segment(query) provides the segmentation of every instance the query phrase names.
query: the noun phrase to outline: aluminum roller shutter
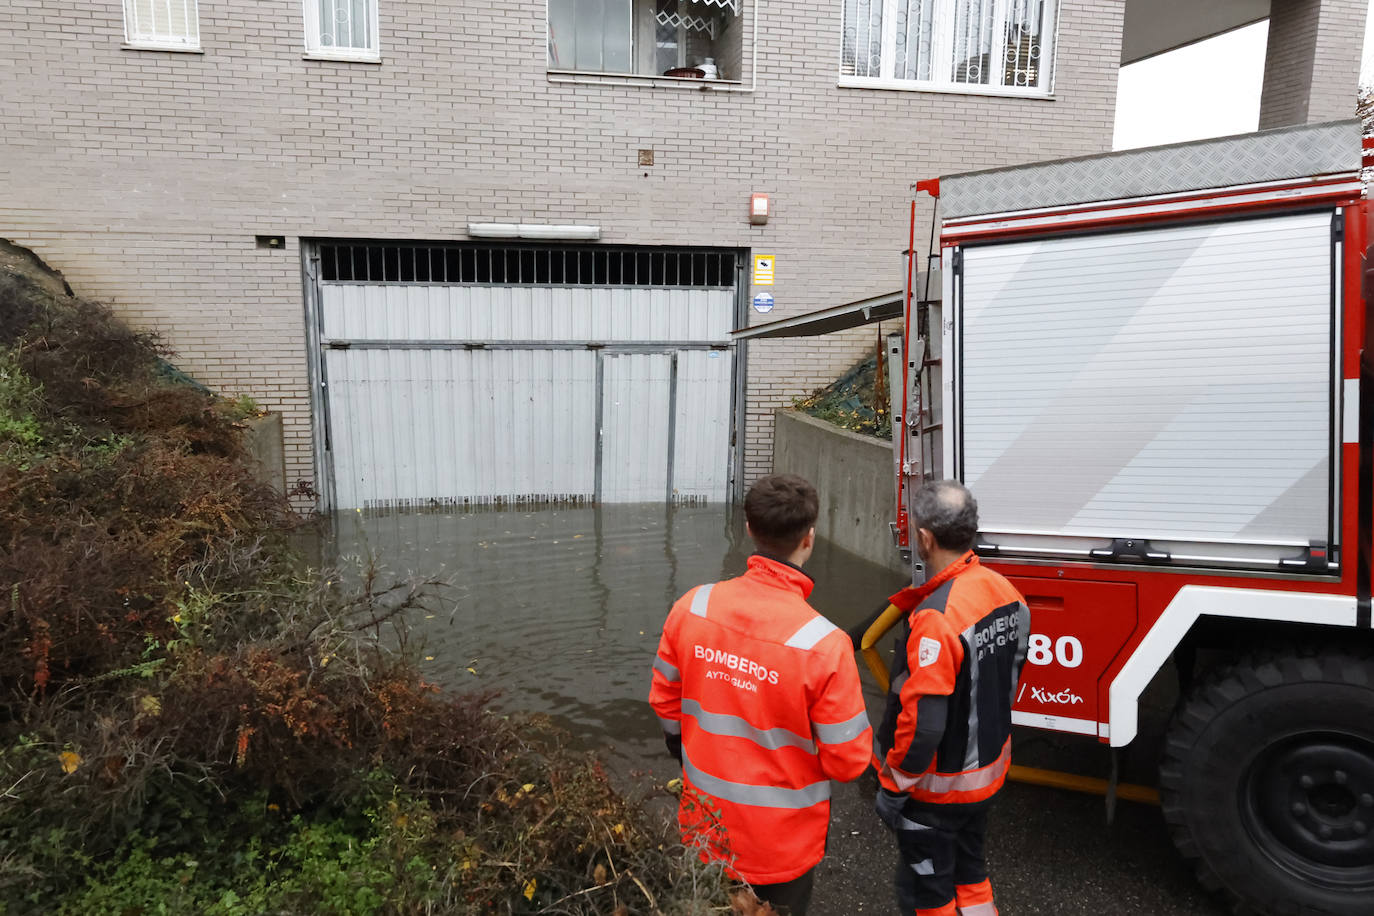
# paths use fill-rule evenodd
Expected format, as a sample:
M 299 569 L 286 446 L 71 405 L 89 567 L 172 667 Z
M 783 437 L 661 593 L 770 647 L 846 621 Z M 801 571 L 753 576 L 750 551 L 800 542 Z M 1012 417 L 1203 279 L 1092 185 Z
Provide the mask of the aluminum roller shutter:
M 1282 555 L 1330 537 L 1333 272 L 1332 212 L 1305 214 L 964 248 L 958 334 L 962 404 L 960 437 L 962 477 L 979 499 L 984 533 L 994 540 L 1041 546 L 1063 538 L 1088 539 L 1093 547 L 1123 537 L 1153 539 L 1179 553 L 1243 560 Z
M 728 340 L 737 306 L 736 253 L 724 251 L 345 244 L 322 243 L 311 316 L 318 328 L 323 460 L 331 508 L 355 509 L 629 501 L 680 502 L 724 501 L 730 496 L 735 353 Z M 507 284 L 488 282 L 504 263 Z
M 327 351 L 338 506 L 345 507 L 446 505 L 466 500 L 479 503 L 500 500 L 531 503 L 591 499 L 594 489 L 596 354 L 585 351 L 480 351 L 409 349 Z

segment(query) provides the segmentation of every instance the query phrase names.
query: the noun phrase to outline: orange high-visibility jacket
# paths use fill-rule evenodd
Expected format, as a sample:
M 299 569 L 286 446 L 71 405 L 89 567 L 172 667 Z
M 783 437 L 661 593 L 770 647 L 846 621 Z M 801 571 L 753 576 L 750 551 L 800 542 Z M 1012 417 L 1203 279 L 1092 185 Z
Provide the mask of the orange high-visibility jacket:
M 891 603 L 908 612 L 908 622 L 897 643 L 886 712 L 878 733 L 874 763 L 883 786 L 931 803 L 970 803 L 988 799 L 1001 788 L 1010 764 L 1011 710 L 1030 635 L 1030 614 L 1024 599 L 1004 577 L 982 565 L 971 551 L 919 587 L 909 587 L 891 598 Z
M 681 735 L 684 789 L 678 815 L 685 839 L 733 863 L 732 872 L 754 884 L 780 883 L 801 876 L 823 858 L 829 818 L 830 779 L 853 781 L 866 769 L 872 753 L 872 737 L 849 637 L 805 603 L 814 582 L 792 565 L 755 554 L 744 576 L 693 589 L 675 603 L 667 618 L 654 664 L 650 701 L 667 735 Z

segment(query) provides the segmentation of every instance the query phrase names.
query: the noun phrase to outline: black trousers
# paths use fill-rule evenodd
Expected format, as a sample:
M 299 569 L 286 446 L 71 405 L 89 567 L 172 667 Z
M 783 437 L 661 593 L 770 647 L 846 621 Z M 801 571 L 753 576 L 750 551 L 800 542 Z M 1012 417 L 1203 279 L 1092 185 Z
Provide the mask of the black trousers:
M 815 868 L 813 868 L 797 878 L 781 883 L 766 885 L 753 885 L 753 891 L 760 900 L 769 903 L 783 916 L 806 916 L 812 894 Z
M 899 859 L 895 882 L 899 908 L 905 914 L 933 911 L 952 912 L 956 897 L 962 913 L 991 914 L 997 912 L 992 905 L 985 858 L 985 838 L 990 801 L 959 805 L 925 804 L 908 799 L 903 806 L 899 827 L 896 831 Z

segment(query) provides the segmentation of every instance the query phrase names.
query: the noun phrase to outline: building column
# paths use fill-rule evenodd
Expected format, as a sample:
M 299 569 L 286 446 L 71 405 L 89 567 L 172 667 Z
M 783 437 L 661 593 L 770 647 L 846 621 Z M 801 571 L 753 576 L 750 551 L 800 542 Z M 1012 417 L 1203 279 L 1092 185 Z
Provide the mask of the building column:
M 1368 9 L 1365 0 L 1272 0 L 1266 61 L 1258 127 L 1265 129 L 1354 118 L 1365 19 Z

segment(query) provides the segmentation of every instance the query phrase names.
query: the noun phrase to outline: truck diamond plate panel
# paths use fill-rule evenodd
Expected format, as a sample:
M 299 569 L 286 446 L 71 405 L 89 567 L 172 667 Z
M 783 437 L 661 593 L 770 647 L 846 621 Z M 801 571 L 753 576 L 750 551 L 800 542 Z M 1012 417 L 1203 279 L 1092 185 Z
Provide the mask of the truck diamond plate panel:
M 1350 120 L 1135 150 L 955 175 L 941 178 L 940 203 L 942 218 L 951 219 L 980 215 L 1276 181 L 1320 175 L 1358 172 L 1361 165 L 1361 135 L 1358 121 Z

